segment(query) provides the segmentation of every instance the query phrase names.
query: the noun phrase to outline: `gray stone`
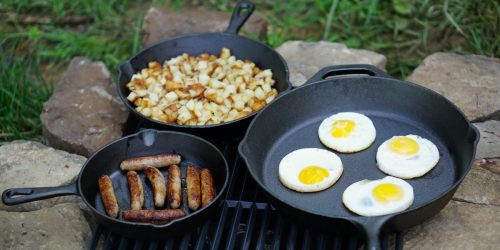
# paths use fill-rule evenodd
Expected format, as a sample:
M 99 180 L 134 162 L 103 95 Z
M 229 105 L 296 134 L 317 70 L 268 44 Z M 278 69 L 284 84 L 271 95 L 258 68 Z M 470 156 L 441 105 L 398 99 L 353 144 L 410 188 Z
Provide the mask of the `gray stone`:
M 482 159 L 478 161 L 478 166 L 487 170 L 491 172 L 496 174 L 500 174 L 500 158 L 491 158 L 489 159 Z
M 453 198 L 455 200 L 464 201 L 473 203 L 478 204 L 493 205 L 500 206 L 500 175 L 480 166 L 485 164 L 483 160 L 477 160 L 459 187 Z
M 500 220 L 498 220 L 500 213 L 500 207 L 496 206 L 475 204 L 457 201 L 451 201 L 440 213 L 433 218 L 421 224 L 410 229 L 404 238 L 404 249 L 498 249 L 499 240 Z
M 284 58 L 289 66 L 291 83 L 295 86 L 299 86 L 321 69 L 327 66 L 347 64 L 371 64 L 384 70 L 387 60 L 385 56 L 368 50 L 354 49 L 348 48 L 343 44 L 322 41 L 318 42 L 288 41 L 276 49 Z
M 71 62 L 61 81 L 57 85 L 51 98 L 44 104 L 41 119 L 43 130 L 43 134 L 49 145 L 73 153 L 88 156 L 109 142 L 122 136 L 122 130 L 128 116 L 128 112 L 123 104 L 117 97 L 116 91 L 111 82 L 111 77 L 110 73 L 102 62 L 93 62 L 86 58 L 76 57 Z
M 36 187 L 59 186 L 73 182 L 78 175 L 81 168 L 86 159 L 81 156 L 54 149 L 41 144 L 37 142 L 25 141 L 16 141 L 6 144 L 0 147 L 0 193 L 9 188 L 32 187 Z M 0 201 L 0 210 L 15 211 L 31 211 L 51 207 L 57 204 L 65 202 L 75 202 L 81 199 L 77 196 L 69 196 L 56 197 L 41 201 L 37 201 L 13 206 L 7 206 Z
M 460 186 L 453 198 L 456 200 L 469 202 L 478 204 L 495 205 L 500 206 L 500 163 L 499 159 L 500 155 L 500 121 L 489 120 L 485 122 L 473 124 L 480 130 L 480 139 L 476 153 L 476 160 L 470 171 Z
M 168 38 L 183 34 L 205 32 L 224 32 L 228 26 L 231 15 L 231 13 L 208 11 L 186 11 L 176 12 L 153 7 L 145 14 L 142 30 L 142 46 L 148 46 Z M 243 27 L 243 31 L 249 32 L 255 36 L 261 38 L 265 37 L 267 32 L 267 22 L 262 18 L 255 14 L 253 14 Z
M 56 205 L 53 207 L 30 212 L 16 212 L 0 211 L 0 232 L 0 249 L 62 249 L 88 249 L 91 237 L 91 230 L 83 213 L 78 204 L 70 203 Z
M 479 129 L 481 136 L 478 146 L 476 154 L 476 159 L 493 158 L 500 157 L 500 121 L 490 120 L 485 122 L 479 123 L 473 123 Z
M 460 55 L 452 53 L 436 53 L 426 57 L 422 65 L 420 65 L 406 80 L 420 84 L 433 90 L 443 95 L 458 106 L 470 120 L 483 120 L 494 117 L 500 118 L 500 60 L 496 58 L 492 58 L 476 55 Z

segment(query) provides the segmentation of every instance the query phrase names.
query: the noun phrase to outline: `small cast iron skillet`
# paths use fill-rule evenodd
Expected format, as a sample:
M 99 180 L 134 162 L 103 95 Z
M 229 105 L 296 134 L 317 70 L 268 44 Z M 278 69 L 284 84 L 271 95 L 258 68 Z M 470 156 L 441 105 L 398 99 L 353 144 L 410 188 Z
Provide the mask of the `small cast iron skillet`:
M 2 195 L 2 202 L 7 205 L 13 205 L 65 195 L 79 195 L 90 210 L 98 223 L 114 232 L 128 237 L 140 239 L 156 239 L 163 238 L 167 235 L 178 234 L 193 230 L 199 224 L 210 217 L 220 206 L 221 198 L 226 188 L 229 176 L 229 171 L 227 163 L 222 154 L 217 148 L 205 140 L 191 135 L 179 132 L 148 130 L 144 130 L 117 140 L 107 145 L 92 155 L 83 166 L 76 181 L 66 186 L 54 187 L 26 188 L 15 188 L 5 190 Z M 210 169 L 213 175 L 217 195 L 214 201 L 205 207 L 191 213 L 187 207 L 185 188 L 183 188 L 183 202 L 182 207 L 186 213 L 185 217 L 174 220 L 167 224 L 161 225 L 124 221 L 121 216 L 121 211 L 130 209 L 129 191 L 126 178 L 126 172 L 120 170 L 119 166 L 122 160 L 133 157 L 156 155 L 163 153 L 179 153 L 182 157 L 182 162 L 180 166 L 182 171 L 182 182 L 185 183 L 185 169 L 188 163 L 194 164 L 199 167 Z M 98 178 L 104 174 L 109 175 L 112 181 L 120 209 L 120 218 L 113 218 L 106 215 L 99 191 L 98 184 Z M 144 209 L 153 210 L 154 206 L 151 185 L 142 172 L 138 171 L 144 186 L 145 205 Z M 167 168 L 160 169 L 164 176 L 168 179 Z
M 250 125 L 246 134 L 239 147 L 239 151 L 245 162 L 251 175 L 265 192 L 273 205 L 291 217 L 303 223 L 330 230 L 351 233 L 362 233 L 367 240 L 366 249 L 380 249 L 379 235 L 381 231 L 400 231 L 417 224 L 436 214 L 446 205 L 469 170 L 474 157 L 479 135 L 477 129 L 469 122 L 458 108 L 442 96 L 428 89 L 412 83 L 394 79 L 381 70 L 369 65 L 344 65 L 346 66 L 327 67 L 321 70 L 304 85 L 281 96 L 258 114 Z M 379 179 L 387 176 L 377 168 L 375 155 L 378 147 L 392 136 L 415 134 L 431 140 L 439 149 L 440 159 L 436 167 L 421 178 L 407 180 L 414 190 L 415 200 L 411 207 L 405 211 L 384 216 L 370 217 L 359 216 L 350 212 L 342 204 L 342 194 L 348 185 L 364 179 Z M 375 142 L 367 149 L 358 153 L 348 154 L 337 153 L 343 162 L 344 171 L 338 182 L 327 190 L 315 193 L 299 193 L 286 188 L 280 183 L 278 175 L 278 165 L 282 158 L 293 150 L 310 147 L 327 149 L 319 141 L 317 130 L 322 120 L 333 114 L 348 111 L 358 112 L 367 115 L 373 122 L 376 128 L 377 136 Z M 347 74 L 366 74 L 370 76 L 348 76 L 326 79 L 327 77 Z
M 248 125 L 255 114 L 255 112 L 245 117 L 228 122 L 218 124 L 198 126 L 180 125 L 173 123 L 161 122 L 145 116 L 135 110 L 133 104 L 126 99 L 130 92 L 126 85 L 130 80 L 133 74 L 148 66 L 148 62 L 155 61 L 162 63 L 166 60 L 175 57 L 184 53 L 195 56 L 204 53 L 214 54 L 218 55 L 222 48 L 229 48 L 235 57 L 242 60 L 249 59 L 262 69 L 271 69 L 275 83 L 272 87 L 276 88 L 279 94 L 288 90 L 291 88 L 288 77 L 288 68 L 283 58 L 273 49 L 257 41 L 238 35 L 238 32 L 245 22 L 250 16 L 254 10 L 254 5 L 249 2 L 239 2 L 233 13 L 228 27 L 225 32 L 204 33 L 184 35 L 163 41 L 144 49 L 129 60 L 122 63 L 119 67 L 119 74 L 117 84 L 118 92 L 120 97 L 130 111 L 143 123 L 150 127 L 162 130 L 173 130 L 191 133 L 205 138 L 212 139 L 231 138 L 238 135 L 242 136 Z

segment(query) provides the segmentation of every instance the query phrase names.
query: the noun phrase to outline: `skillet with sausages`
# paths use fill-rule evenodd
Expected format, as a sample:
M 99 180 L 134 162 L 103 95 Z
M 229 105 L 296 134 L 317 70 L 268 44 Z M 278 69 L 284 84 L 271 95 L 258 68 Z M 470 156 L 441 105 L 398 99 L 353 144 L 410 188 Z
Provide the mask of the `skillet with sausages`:
M 229 172 L 228 165 L 221 152 L 213 145 L 207 141 L 195 136 L 184 133 L 169 131 L 143 130 L 138 133 L 123 137 L 105 146 L 92 155 L 84 164 L 78 177 L 74 182 L 64 186 L 54 187 L 27 187 L 6 189 L 2 195 L 2 202 L 7 205 L 13 205 L 65 195 L 79 195 L 84 203 L 88 207 L 96 222 L 113 232 L 132 239 L 151 240 L 163 238 L 167 235 L 178 235 L 192 230 L 212 216 L 219 210 L 223 193 L 228 184 Z M 162 207 L 155 207 L 154 200 L 153 187 L 147 177 L 144 170 L 123 171 L 120 167 L 122 161 L 133 158 L 161 155 L 162 154 L 177 154 L 182 156 L 182 161 L 177 165 L 180 170 L 180 199 L 175 198 L 179 203 L 179 208 L 171 207 L 167 191 L 166 198 Z M 188 208 L 188 204 L 185 183 L 186 168 L 190 165 L 209 169 L 212 173 L 216 195 L 213 201 L 195 211 Z M 159 170 L 165 178 L 165 186 L 169 181 L 169 167 L 160 167 Z M 126 212 L 143 210 L 163 212 Z M 179 190 L 179 185 L 171 190 Z M 176 212 L 180 208 L 184 213 Z M 125 221 L 124 217 L 131 218 Z

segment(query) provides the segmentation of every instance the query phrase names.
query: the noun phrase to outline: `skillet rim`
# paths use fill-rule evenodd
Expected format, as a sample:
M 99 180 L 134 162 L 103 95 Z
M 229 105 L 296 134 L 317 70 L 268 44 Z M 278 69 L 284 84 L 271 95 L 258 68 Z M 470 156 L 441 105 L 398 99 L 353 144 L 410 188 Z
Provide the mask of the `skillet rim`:
M 138 113 L 126 98 L 124 93 L 121 90 L 121 86 L 120 82 L 121 76 L 126 76 L 122 69 L 126 65 L 131 65 L 131 61 L 135 60 L 148 50 L 153 49 L 154 47 L 162 45 L 164 43 L 196 36 L 207 36 L 214 35 L 227 36 L 233 39 L 243 39 L 254 43 L 257 45 L 262 46 L 274 52 L 284 67 L 285 80 L 286 88 L 279 92 L 275 99 L 293 89 L 293 86 L 290 81 L 290 71 L 287 63 L 281 55 L 273 48 L 259 41 L 253 39 L 228 32 L 198 32 L 196 33 L 183 34 L 168 39 L 164 39 L 141 50 L 129 59 L 122 62 L 118 67 L 118 78 L 115 85 L 120 98 L 125 105 L 134 115 L 138 116 L 142 119 L 145 119 L 149 122 L 163 126 L 169 126 L 178 129 L 207 129 L 235 123 L 248 119 L 252 119 L 257 114 L 263 110 L 263 109 L 253 112 L 243 117 L 233 120 L 216 124 L 204 125 L 182 125 L 175 123 L 171 123 L 155 120 L 145 116 L 139 112 Z M 266 105 L 269 106 L 272 102 Z
M 76 182 L 77 188 L 77 192 L 86 205 L 94 213 L 102 217 L 115 223 L 121 223 L 132 226 L 144 226 L 155 229 L 165 228 L 178 223 L 185 223 L 184 220 L 190 219 L 195 216 L 216 205 L 219 203 L 228 186 L 230 172 L 227 161 L 221 151 L 210 142 L 200 137 L 184 132 L 150 129 L 146 129 L 114 140 L 102 147 L 88 158 L 81 169 Z M 110 146 L 123 140 L 128 140 L 128 139 L 149 131 L 162 134 L 175 134 L 190 137 L 194 139 L 197 139 L 206 144 L 214 149 L 216 153 L 220 156 L 224 163 L 224 168 L 226 173 L 226 177 L 223 185 L 220 189 L 214 200 L 208 205 L 183 217 L 175 219 L 166 224 L 157 224 L 141 222 L 133 222 L 114 218 L 104 213 L 102 213 L 89 203 L 87 199 L 83 194 L 81 185 L 82 181 L 83 171 L 87 168 L 90 161 L 102 151 Z M 120 212 L 124 212 L 121 209 Z
M 374 76 L 338 76 L 331 79 L 325 79 L 318 81 L 309 83 L 305 82 L 303 85 L 294 88 L 283 95 L 279 96 L 269 104 L 261 110 L 251 122 L 247 129 L 243 138 L 238 146 L 238 151 L 242 159 L 243 159 L 250 174 L 259 187 L 274 199 L 288 206 L 305 213 L 324 218 L 335 219 L 340 219 L 359 223 L 364 220 L 370 220 L 370 218 L 380 219 L 386 221 L 392 218 L 408 214 L 424 208 L 429 205 L 433 204 L 451 192 L 457 189 L 469 172 L 475 159 L 476 150 L 480 137 L 479 131 L 456 105 L 445 97 L 430 89 L 420 85 L 410 82 L 393 78 Z M 245 152 L 244 147 L 249 148 L 247 142 L 250 131 L 262 113 L 269 109 L 274 102 L 284 98 L 289 94 L 296 92 L 303 88 L 308 88 L 317 84 L 325 84 L 334 79 L 345 79 L 355 80 L 363 78 L 374 79 L 374 78 L 386 81 L 394 81 L 400 84 L 404 84 L 410 87 L 416 88 L 429 94 L 442 99 L 449 105 L 457 111 L 468 125 L 470 130 L 474 131 L 475 137 L 474 141 L 468 143 L 472 143 L 472 156 L 463 173 L 454 183 L 441 194 L 435 198 L 424 203 L 419 206 L 399 212 L 385 215 L 375 216 L 363 216 L 352 213 L 350 216 L 330 216 L 316 212 L 305 210 L 295 204 L 291 204 L 287 201 L 276 195 L 271 192 L 266 185 L 263 184 L 260 178 L 257 178 L 257 174 L 250 168 L 249 160 Z M 348 67 L 353 65 L 344 65 Z M 361 66 L 364 64 L 360 64 L 357 66 Z M 449 200 L 445 203 L 448 204 Z

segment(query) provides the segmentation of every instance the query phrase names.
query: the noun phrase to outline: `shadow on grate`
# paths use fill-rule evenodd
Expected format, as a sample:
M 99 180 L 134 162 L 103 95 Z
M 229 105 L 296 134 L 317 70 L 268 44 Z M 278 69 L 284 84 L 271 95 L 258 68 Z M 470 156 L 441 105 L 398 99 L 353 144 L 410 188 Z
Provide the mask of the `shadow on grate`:
M 244 163 L 238 155 L 237 148 L 239 140 L 224 142 L 217 145 L 224 154 L 230 166 L 231 176 L 225 198 L 218 215 L 201 226 L 181 237 L 164 237 L 167 239 L 156 241 L 143 241 L 126 238 L 108 231 L 101 226 L 96 229 L 92 238 L 90 249 L 102 248 L 107 249 L 132 249 L 136 250 L 157 249 L 298 249 L 359 249 L 364 242 L 360 239 L 349 235 L 331 234 L 311 230 L 293 223 L 287 218 L 281 215 L 270 205 L 266 201 L 262 193 L 248 172 Z M 383 235 L 382 240 L 383 250 L 388 248 L 403 249 L 403 233 L 398 233 L 390 235 Z

